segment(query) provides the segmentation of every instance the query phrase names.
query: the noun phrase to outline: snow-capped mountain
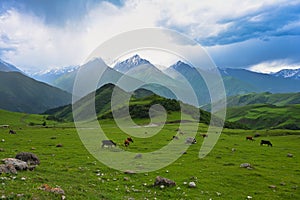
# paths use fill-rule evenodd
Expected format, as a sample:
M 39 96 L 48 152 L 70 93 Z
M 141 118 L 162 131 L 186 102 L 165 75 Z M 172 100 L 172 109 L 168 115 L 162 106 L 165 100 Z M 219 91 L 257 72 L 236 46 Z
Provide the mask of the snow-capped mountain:
M 52 85 L 55 81 L 56 80 L 60 77 L 61 77 L 66 74 L 69 74 L 75 71 L 80 67 L 78 66 L 69 66 L 67 67 L 59 68 L 55 68 L 38 72 L 31 74 L 29 74 L 31 77 L 39 81 L 45 82 Z
M 0 71 L 7 72 L 14 72 L 12 71 L 23 73 L 22 71 L 13 65 L 3 61 L 3 60 L 0 59 Z
M 297 79 L 299 80 L 300 78 L 300 68 L 298 69 L 284 69 L 272 74 L 273 76 L 286 78 Z
M 143 59 L 138 55 L 134 55 L 134 56 L 124 61 L 120 62 L 117 63 L 114 67 L 114 69 L 120 72 L 125 73 L 134 68 L 137 66 L 145 64 L 152 64 L 147 60 Z

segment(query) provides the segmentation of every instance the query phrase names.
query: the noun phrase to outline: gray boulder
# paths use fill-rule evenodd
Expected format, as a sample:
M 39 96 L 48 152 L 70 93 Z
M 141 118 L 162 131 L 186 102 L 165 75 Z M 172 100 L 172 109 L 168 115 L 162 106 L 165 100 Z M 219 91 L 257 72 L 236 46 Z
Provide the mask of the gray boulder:
M 174 181 L 160 176 L 157 176 L 154 183 L 154 186 L 158 186 L 162 185 L 167 186 L 175 186 L 176 184 Z
M 6 158 L 1 161 L 3 161 L 5 165 L 13 165 L 16 170 L 27 170 L 28 166 L 27 163 L 21 160 L 13 158 Z
M 35 154 L 28 152 L 21 152 L 17 154 L 15 158 L 23 161 L 29 164 L 30 165 L 38 165 L 40 164 L 40 160 L 39 159 Z

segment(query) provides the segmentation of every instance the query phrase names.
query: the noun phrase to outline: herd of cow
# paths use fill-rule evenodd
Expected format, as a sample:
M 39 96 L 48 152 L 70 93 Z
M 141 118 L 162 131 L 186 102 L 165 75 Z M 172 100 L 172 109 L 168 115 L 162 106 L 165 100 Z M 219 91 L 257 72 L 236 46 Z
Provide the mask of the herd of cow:
M 116 146 L 117 145 L 114 141 L 110 140 L 102 140 L 102 146 L 100 147 L 104 148 L 105 146 L 110 147 Z M 191 137 L 190 137 L 186 139 L 186 144 L 196 144 L 196 139 Z M 128 138 L 124 140 L 124 146 L 127 147 L 128 147 L 131 141 L 133 144 L 133 139 L 130 137 L 128 137 Z M 261 140 L 260 144 L 261 146 L 264 145 L 264 144 L 272 147 L 273 146 L 271 142 L 267 140 Z M 252 136 L 248 136 L 247 135 L 246 140 L 255 141 L 253 137 Z M 204 138 L 209 136 L 206 134 L 201 134 L 201 136 Z M 173 136 L 172 139 L 179 139 L 178 136 Z M 258 137 L 260 136 L 259 134 L 255 134 L 254 137 Z
M 264 145 L 265 144 L 272 147 L 272 143 L 270 141 L 266 140 L 261 140 L 260 145 Z M 254 141 L 254 138 L 252 136 L 248 136 L 247 135 L 246 140 L 249 140 Z M 258 137 L 257 135 L 256 137 Z

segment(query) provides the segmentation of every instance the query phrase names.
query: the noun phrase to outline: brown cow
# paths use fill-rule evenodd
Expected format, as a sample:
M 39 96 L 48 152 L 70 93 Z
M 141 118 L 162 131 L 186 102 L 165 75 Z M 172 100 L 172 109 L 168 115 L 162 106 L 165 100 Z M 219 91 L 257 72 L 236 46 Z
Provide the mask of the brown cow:
M 246 139 L 247 140 L 255 141 L 254 140 L 252 136 L 247 136 Z
M 133 141 L 131 137 L 128 137 L 124 142 L 124 144 L 126 147 L 129 146 L 130 142 L 134 143 L 133 142 Z

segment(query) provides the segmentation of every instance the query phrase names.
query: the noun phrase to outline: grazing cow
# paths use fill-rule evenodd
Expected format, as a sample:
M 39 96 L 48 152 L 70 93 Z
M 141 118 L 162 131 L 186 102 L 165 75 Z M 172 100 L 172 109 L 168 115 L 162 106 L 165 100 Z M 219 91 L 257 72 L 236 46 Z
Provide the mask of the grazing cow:
M 16 131 L 15 131 L 11 129 L 9 130 L 9 134 L 16 134 Z
M 134 143 L 133 142 L 133 141 L 131 137 L 128 137 L 124 142 L 124 144 L 126 147 L 129 146 L 130 142 Z
M 247 140 L 255 141 L 254 140 L 252 136 L 247 136 L 246 139 Z
M 191 137 L 190 137 L 188 138 L 187 138 L 185 143 L 188 144 L 196 144 L 196 139 Z
M 272 147 L 272 143 L 270 141 L 266 140 L 261 140 L 261 141 L 260 145 L 267 144 L 267 145 Z
M 111 140 L 102 140 L 102 147 L 101 145 L 102 149 L 104 146 L 113 147 L 111 146 L 116 146 L 116 143 Z
M 180 138 L 177 136 L 172 136 L 172 140 L 176 139 L 177 140 Z
M 201 134 L 201 136 L 204 138 L 209 136 L 206 134 Z

